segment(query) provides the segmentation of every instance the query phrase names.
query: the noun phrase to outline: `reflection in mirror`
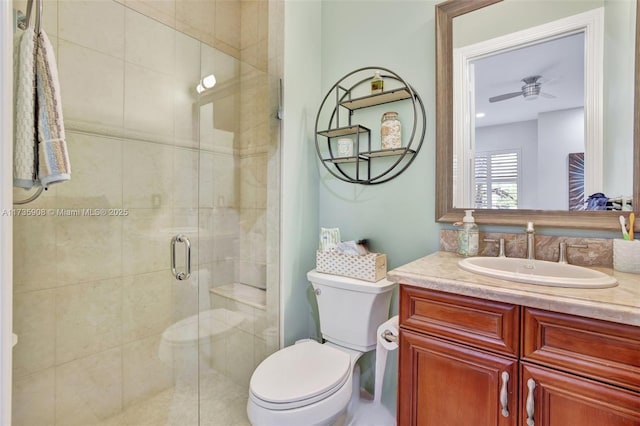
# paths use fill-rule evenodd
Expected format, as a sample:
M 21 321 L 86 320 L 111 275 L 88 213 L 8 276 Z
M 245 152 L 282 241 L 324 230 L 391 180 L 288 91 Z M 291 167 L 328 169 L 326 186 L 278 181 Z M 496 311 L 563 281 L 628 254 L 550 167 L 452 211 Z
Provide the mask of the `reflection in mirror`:
M 449 0 L 436 5 L 437 41 L 437 208 L 438 220 L 448 222 L 459 220 L 462 208 L 475 206 L 479 223 L 520 224 L 533 219 L 541 225 L 607 229 L 615 229 L 614 212 L 568 212 L 586 208 L 585 198 L 598 191 L 612 197 L 622 196 L 637 208 L 640 186 L 633 180 L 638 168 L 634 108 L 637 100 L 631 87 L 637 86 L 634 68 L 636 57 L 636 1 L 567 1 L 531 3 L 514 0 Z M 575 26 L 561 29 L 552 34 L 541 32 L 535 40 L 531 38 L 514 43 L 522 33 L 557 21 L 570 20 L 600 10 L 601 29 L 577 31 Z M 540 104 L 534 116 L 502 117 L 491 109 L 530 114 L 534 104 Z M 528 51 L 552 42 L 567 43 L 567 50 L 555 57 L 563 49 L 554 46 L 545 53 Z M 508 126 L 520 127 L 524 122 L 534 129 L 529 134 L 513 134 L 506 132 Z M 583 92 L 570 95 L 566 86 L 582 86 Z M 498 181 L 509 174 L 518 187 Z M 454 52 L 469 50 L 463 60 Z M 565 128 L 561 133 L 548 130 L 560 126 Z M 510 63 L 490 64 L 511 58 Z M 561 62 L 566 57 L 573 60 L 572 64 Z M 501 138 L 510 142 L 506 145 L 498 143 Z M 491 176 L 492 160 L 497 168 Z M 570 121 L 559 121 L 561 115 L 566 116 Z M 582 63 L 583 73 L 574 67 Z M 468 88 L 461 86 L 467 76 Z M 457 69 L 463 69 L 465 74 L 456 74 Z M 554 118 L 545 124 L 543 118 Z
M 460 207 L 472 205 L 476 208 L 504 209 L 509 208 L 567 210 L 569 186 L 566 160 L 570 153 L 585 153 L 584 87 L 584 32 L 577 33 L 471 61 L 474 78 L 475 111 L 471 112 L 473 150 L 471 197 L 470 204 L 463 201 Z M 553 160 L 558 166 L 550 165 Z
M 587 181 L 580 184 L 589 194 L 602 191 L 602 95 L 602 9 L 591 11 L 471 45 L 454 48 L 454 94 L 454 117 L 461 117 L 454 121 L 454 160 L 468 167 L 455 167 L 459 172 L 454 178 L 455 207 L 565 210 L 569 209 L 569 183 L 568 162 L 569 154 L 582 153 L 586 159 Z M 580 200 L 573 200 L 573 209 L 581 209 L 585 204 Z M 585 60 L 595 65 L 585 68 Z

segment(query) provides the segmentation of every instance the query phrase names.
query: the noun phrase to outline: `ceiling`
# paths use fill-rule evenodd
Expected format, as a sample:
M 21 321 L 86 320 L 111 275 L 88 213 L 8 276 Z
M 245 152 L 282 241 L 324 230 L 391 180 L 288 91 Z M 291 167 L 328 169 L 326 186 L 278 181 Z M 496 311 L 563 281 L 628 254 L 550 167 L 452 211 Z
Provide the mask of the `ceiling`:
M 484 117 L 476 119 L 476 127 L 481 127 L 536 119 L 539 113 L 584 106 L 584 32 L 567 36 L 474 60 L 476 83 L 476 113 L 485 113 Z M 523 78 L 536 75 L 541 75 L 541 92 L 556 96 L 552 99 L 540 96 L 533 100 L 519 96 L 490 104 L 489 98 L 507 93 L 519 92 L 524 84 Z

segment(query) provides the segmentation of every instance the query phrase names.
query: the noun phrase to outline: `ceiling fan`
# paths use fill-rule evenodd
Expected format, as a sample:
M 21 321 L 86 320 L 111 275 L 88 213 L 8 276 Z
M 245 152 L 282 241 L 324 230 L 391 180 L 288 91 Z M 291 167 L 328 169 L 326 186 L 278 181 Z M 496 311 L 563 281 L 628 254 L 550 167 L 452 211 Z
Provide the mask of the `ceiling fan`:
M 513 92 L 500 95 L 489 98 L 489 102 L 492 103 L 502 101 L 516 97 L 521 96 L 528 100 L 533 100 L 540 96 L 548 98 L 555 98 L 555 96 L 541 91 L 542 82 L 538 81 L 543 77 L 539 75 L 526 77 L 521 80 L 525 83 L 518 92 Z

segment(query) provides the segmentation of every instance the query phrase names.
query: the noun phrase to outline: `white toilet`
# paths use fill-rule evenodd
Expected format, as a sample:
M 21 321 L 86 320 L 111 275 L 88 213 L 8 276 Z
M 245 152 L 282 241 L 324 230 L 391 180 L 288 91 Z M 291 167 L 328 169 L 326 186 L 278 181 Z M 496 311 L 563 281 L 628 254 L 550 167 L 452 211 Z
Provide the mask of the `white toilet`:
M 376 332 L 378 326 L 387 320 L 392 292 L 395 284 L 385 279 L 374 283 L 350 278 L 320 273 L 313 270 L 306 275 L 312 284 L 317 298 L 322 336 L 327 343 L 321 344 L 311 340 L 303 341 L 278 351 L 267 358 L 257 367 L 251 378 L 247 411 L 249 419 L 254 426 L 269 426 L 332 425 L 344 413 L 350 401 L 359 399 L 359 370 L 356 363 L 361 355 L 376 348 L 377 339 Z

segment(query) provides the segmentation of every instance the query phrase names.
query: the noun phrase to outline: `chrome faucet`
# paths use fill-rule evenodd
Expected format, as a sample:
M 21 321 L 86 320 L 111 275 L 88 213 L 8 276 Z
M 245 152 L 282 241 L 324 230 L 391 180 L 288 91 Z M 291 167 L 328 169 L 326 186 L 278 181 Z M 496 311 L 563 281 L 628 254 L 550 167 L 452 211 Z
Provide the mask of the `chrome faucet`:
M 533 222 L 528 222 L 525 230 L 526 234 L 526 260 L 535 260 L 535 231 L 534 227 Z

